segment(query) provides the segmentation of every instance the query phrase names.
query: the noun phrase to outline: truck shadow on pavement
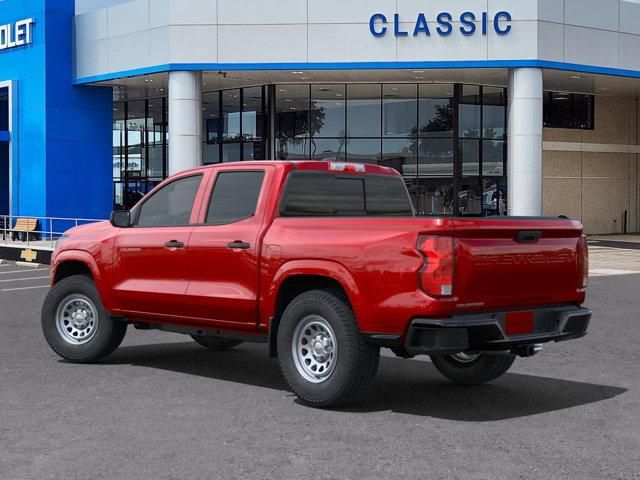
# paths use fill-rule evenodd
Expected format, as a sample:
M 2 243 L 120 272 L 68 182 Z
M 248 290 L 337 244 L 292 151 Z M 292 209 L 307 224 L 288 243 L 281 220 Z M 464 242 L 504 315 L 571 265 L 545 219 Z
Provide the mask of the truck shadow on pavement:
M 626 392 L 625 388 L 513 373 L 509 373 L 490 384 L 475 386 L 464 386 L 452 384 L 443 378 L 430 362 L 382 357 L 379 370 L 368 398 L 362 404 L 338 410 L 346 412 L 370 412 L 391 411 L 406 414 L 469 422 L 488 422 L 546 413 L 610 399 Z M 146 367 L 219 380 L 284 391 L 290 390 L 281 376 L 277 359 L 268 359 L 265 345 L 246 344 L 226 352 L 209 351 L 192 343 L 181 342 L 123 347 L 102 362 L 108 365 L 131 365 L 135 367 Z

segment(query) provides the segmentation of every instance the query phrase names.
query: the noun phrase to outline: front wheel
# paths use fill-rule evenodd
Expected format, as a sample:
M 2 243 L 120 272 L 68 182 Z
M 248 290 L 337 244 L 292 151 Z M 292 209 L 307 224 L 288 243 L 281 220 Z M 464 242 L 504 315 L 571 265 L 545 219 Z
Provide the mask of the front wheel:
M 96 361 L 112 353 L 121 343 L 126 332 L 127 324 L 122 322 L 115 321 L 104 308 L 95 284 L 91 278 L 83 275 L 76 275 L 64 279 L 54 285 L 45 299 L 42 310 L 41 323 L 45 338 L 52 349 L 61 357 L 74 363 L 84 363 Z
M 474 385 L 488 382 L 496 379 L 506 373 L 515 361 L 515 355 L 508 354 L 502 355 L 489 355 L 481 353 L 458 353 L 460 354 L 437 356 L 432 354 L 431 359 L 438 371 L 454 383 L 470 385 Z
M 300 294 L 286 308 L 281 319 L 277 337 L 278 358 L 283 375 L 294 393 L 307 405 L 322 408 L 334 407 L 353 403 L 361 399 L 366 395 L 379 364 L 379 347 L 366 343 L 358 329 L 355 317 L 346 297 L 342 292 L 334 290 L 312 290 Z

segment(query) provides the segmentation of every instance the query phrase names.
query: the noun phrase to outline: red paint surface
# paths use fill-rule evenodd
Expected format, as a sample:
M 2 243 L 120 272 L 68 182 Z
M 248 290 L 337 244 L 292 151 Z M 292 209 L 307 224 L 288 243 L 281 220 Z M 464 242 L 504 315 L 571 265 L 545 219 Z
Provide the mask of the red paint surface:
M 244 162 L 199 168 L 204 178 L 194 204 L 190 226 L 117 229 L 107 222 L 71 229 L 68 239 L 55 253 L 52 263 L 52 279 L 62 262 L 77 261 L 87 265 L 93 273 L 106 307 L 112 314 L 196 326 L 208 326 L 246 333 L 265 332 L 276 311 L 276 303 L 280 287 L 291 277 L 302 275 L 323 276 L 337 281 L 346 290 L 362 332 L 403 334 L 414 317 L 448 317 L 454 314 L 582 303 L 586 294 L 582 287 L 584 262 L 578 257 L 583 225 L 573 220 L 545 220 L 406 217 L 319 218 L 279 217 L 278 208 L 287 174 L 294 169 L 327 171 L 327 162 Z M 222 170 L 252 170 L 265 169 L 265 181 L 255 216 L 229 225 L 207 226 L 202 224 L 215 175 Z M 453 295 L 449 297 L 431 297 L 421 289 L 420 274 L 429 255 L 419 251 L 418 240 L 421 235 L 452 237 L 454 250 Z M 521 230 L 543 231 L 542 238 L 536 243 L 516 243 L 515 236 Z M 367 164 L 366 173 L 398 175 L 393 169 Z M 226 244 L 240 239 L 252 245 L 249 250 L 229 250 Z M 168 249 L 163 245 L 170 240 L 183 241 L 185 249 Z

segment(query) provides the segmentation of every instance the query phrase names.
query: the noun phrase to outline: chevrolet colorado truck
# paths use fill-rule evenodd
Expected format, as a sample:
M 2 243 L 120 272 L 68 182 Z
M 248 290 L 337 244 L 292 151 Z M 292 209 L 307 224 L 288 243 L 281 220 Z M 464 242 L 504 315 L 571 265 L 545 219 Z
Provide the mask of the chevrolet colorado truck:
M 585 335 L 592 312 L 583 307 L 588 276 L 587 245 L 580 222 L 566 218 L 458 218 L 416 217 L 404 181 L 397 171 L 382 166 L 331 162 L 232 162 L 183 172 L 164 181 L 130 211 L 114 211 L 109 221 L 72 228 L 59 240 L 52 257 L 51 288 L 42 308 L 42 329 L 52 350 L 70 362 L 92 362 L 111 354 L 121 343 L 128 326 L 187 334 L 203 346 L 220 352 L 246 341 L 267 343 L 270 356 L 278 358 L 283 376 L 297 396 L 309 406 L 330 407 L 362 400 L 377 370 L 381 346 L 401 357 L 429 354 L 435 367 L 454 383 L 475 384 L 494 380 L 508 370 L 516 357 L 534 356 L 546 342 L 576 339 Z

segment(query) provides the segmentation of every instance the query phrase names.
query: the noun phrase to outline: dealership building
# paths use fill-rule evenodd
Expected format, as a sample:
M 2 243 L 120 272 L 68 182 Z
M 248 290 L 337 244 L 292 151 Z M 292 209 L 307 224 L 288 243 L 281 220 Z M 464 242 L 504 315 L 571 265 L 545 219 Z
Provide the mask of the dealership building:
M 308 159 L 373 163 L 393 167 L 402 173 L 418 213 L 425 215 L 488 216 L 493 215 L 565 215 L 582 220 L 588 233 L 639 232 L 640 91 L 640 2 L 617 0 L 181 0 L 0 0 L 0 214 L 17 216 L 105 218 L 112 209 L 128 208 L 170 174 L 200 165 L 243 160 L 285 160 Z

